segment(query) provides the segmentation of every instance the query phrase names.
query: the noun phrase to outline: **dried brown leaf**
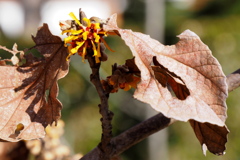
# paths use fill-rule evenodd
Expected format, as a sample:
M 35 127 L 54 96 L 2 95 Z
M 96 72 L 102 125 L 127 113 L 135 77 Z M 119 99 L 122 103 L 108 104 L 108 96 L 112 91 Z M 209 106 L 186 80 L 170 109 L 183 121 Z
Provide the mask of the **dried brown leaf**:
M 206 126 L 206 122 L 210 124 L 211 128 L 217 128 L 222 131 L 222 135 L 226 139 L 228 131 L 225 126 L 226 114 L 226 99 L 228 94 L 227 89 L 226 78 L 218 61 L 213 57 L 211 52 L 207 45 L 204 44 L 196 34 L 189 30 L 184 31 L 183 33 L 179 35 L 180 41 L 174 45 L 166 46 L 151 38 L 147 35 L 129 30 L 117 28 L 116 19 L 116 15 L 114 15 L 109 18 L 108 24 L 104 26 L 104 30 L 113 30 L 119 33 L 121 37 L 130 48 L 135 59 L 135 63 L 141 72 L 141 81 L 138 85 L 134 95 L 135 98 L 146 103 L 148 103 L 156 110 L 163 113 L 167 117 L 176 119 L 182 121 L 194 120 L 195 124 Z M 222 153 L 226 141 L 221 141 L 222 149 L 213 149 L 211 144 L 206 141 L 206 135 L 213 136 L 217 134 L 206 128 L 200 130 L 193 127 L 196 134 L 200 136 L 200 132 L 203 132 L 204 141 L 199 140 L 201 144 L 206 144 L 209 150 L 214 153 L 218 154 Z
M 228 129 L 224 126 L 222 127 L 208 123 L 200 123 L 196 121 L 192 120 L 190 120 L 190 123 L 192 127 L 194 130 L 195 134 L 202 146 L 203 153 L 206 155 L 206 151 L 208 150 L 214 154 L 219 155 L 223 155 L 226 153 L 224 152 L 226 148 L 225 145 L 227 141 L 227 134 L 229 133 Z
M 223 126 L 226 118 L 226 103 L 227 91 L 226 78 L 222 71 L 221 67 L 217 60 L 212 55 L 209 49 L 200 39 L 196 34 L 188 30 L 179 35 L 180 40 L 176 45 L 166 46 L 151 38 L 147 35 L 140 33 L 118 28 L 116 24 L 116 17 L 112 16 L 109 21 L 107 26 L 105 26 L 105 30 L 117 30 L 120 34 L 122 38 L 130 48 L 135 58 L 135 62 L 141 72 L 141 80 L 136 91 L 135 92 L 134 97 L 140 100 L 151 104 L 153 108 L 161 112 L 168 117 L 183 121 L 188 121 L 190 118 L 200 122 L 207 122 L 222 126 Z M 175 82 L 186 86 L 190 93 L 185 100 L 173 97 L 167 88 L 159 83 L 152 68 L 153 60 L 154 56 L 159 64 L 165 68 L 163 74 L 171 77 Z
M 1 115 L 0 120 L 0 138 L 9 141 L 18 141 L 22 139 L 32 139 L 44 137 L 45 133 L 44 129 L 47 125 L 57 121 L 60 117 L 60 113 L 62 105 L 57 98 L 58 90 L 57 80 L 64 77 L 68 72 L 68 62 L 66 60 L 67 54 L 68 56 L 67 50 L 64 46 L 60 38 L 51 34 L 46 23 L 38 31 L 36 37 L 32 37 L 36 45 L 35 47 L 43 57 L 38 59 L 31 54 L 25 56 L 27 62 L 21 66 L 8 66 L 6 65 L 0 66 L 0 108 Z
M 112 75 L 107 77 L 106 80 L 102 80 L 102 84 L 104 88 L 108 93 L 112 93 L 116 92 L 120 89 L 125 89 L 123 90 L 127 91 L 132 88 L 136 88 L 137 85 L 140 80 L 140 72 L 135 64 L 134 59 L 134 58 L 130 59 L 127 59 L 125 64 L 123 65 L 118 65 L 115 63 L 112 67 Z

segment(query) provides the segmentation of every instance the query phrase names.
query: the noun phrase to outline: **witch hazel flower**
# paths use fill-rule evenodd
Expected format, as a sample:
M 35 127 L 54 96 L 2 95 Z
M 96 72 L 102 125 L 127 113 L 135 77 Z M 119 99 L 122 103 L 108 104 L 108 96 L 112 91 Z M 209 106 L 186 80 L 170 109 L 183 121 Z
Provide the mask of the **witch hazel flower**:
M 104 30 L 102 26 L 103 26 L 104 22 L 100 19 L 96 17 L 91 17 L 93 18 L 87 19 L 85 16 L 82 20 L 82 24 L 72 12 L 68 15 L 74 20 L 60 21 L 60 26 L 62 31 L 62 35 L 66 33 L 67 36 L 69 36 L 64 39 L 64 44 L 68 49 L 69 54 L 66 59 L 67 61 L 72 55 L 76 54 L 76 53 L 82 57 L 82 61 L 86 60 L 85 59 L 86 54 L 88 54 L 89 50 L 93 50 L 91 52 L 95 58 L 96 63 L 100 63 L 100 57 L 102 57 L 101 48 L 101 43 L 107 48 L 111 51 L 114 52 L 107 44 L 103 37 L 105 37 L 112 33 L 105 31 Z

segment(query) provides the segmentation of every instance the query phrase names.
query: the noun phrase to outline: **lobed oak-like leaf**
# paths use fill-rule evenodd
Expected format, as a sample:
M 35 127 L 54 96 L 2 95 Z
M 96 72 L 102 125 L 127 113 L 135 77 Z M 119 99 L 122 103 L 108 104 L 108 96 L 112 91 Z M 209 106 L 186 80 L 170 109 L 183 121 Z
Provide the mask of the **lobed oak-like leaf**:
M 139 100 L 149 104 L 156 110 L 163 113 L 167 117 L 182 121 L 187 121 L 191 120 L 193 128 L 200 142 L 203 146 L 206 145 L 210 152 L 217 154 L 223 154 L 227 137 L 228 130 L 225 124 L 227 107 L 225 102 L 228 94 L 227 89 L 226 78 L 218 61 L 213 57 L 211 52 L 207 45 L 204 44 L 196 34 L 189 30 L 184 31 L 183 33 L 179 35 L 180 41 L 174 45 L 166 46 L 151 38 L 147 35 L 130 30 L 117 28 L 116 19 L 116 15 L 112 15 L 104 29 L 107 30 L 113 30 L 119 33 L 121 37 L 130 48 L 135 59 L 135 62 L 141 73 L 141 81 L 137 86 L 134 97 Z M 209 142 L 211 138 L 220 134 L 216 131 L 221 131 L 222 139 L 220 138 L 213 143 L 219 143 L 221 147 L 215 146 Z M 202 127 L 207 125 L 212 127 Z M 218 128 L 213 131 L 212 128 Z
M 61 102 L 57 99 L 58 91 L 58 86 L 57 81 L 68 73 L 68 62 L 66 60 L 67 54 L 68 56 L 67 50 L 64 46 L 60 37 L 52 35 L 48 28 L 47 24 L 44 24 L 38 31 L 36 37 L 32 37 L 36 44 L 35 48 L 38 50 L 42 57 L 40 58 L 36 58 L 30 53 L 24 56 L 26 63 L 21 66 L 16 66 L 4 65 L 0 66 L 0 114 L 1 112 L 0 121 L 0 138 L 7 141 L 18 141 L 24 139 L 26 140 L 44 137 L 45 133 L 44 129 L 48 124 L 57 123 L 57 120 L 61 117 L 60 113 L 62 106 Z

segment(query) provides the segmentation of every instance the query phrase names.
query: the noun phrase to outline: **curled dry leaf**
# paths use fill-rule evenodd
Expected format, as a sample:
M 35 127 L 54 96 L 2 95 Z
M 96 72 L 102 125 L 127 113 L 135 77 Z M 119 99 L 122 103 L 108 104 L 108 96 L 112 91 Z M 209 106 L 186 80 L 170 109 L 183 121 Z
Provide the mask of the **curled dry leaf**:
M 166 46 L 151 38 L 147 35 L 129 30 L 117 28 L 116 19 L 116 14 L 111 16 L 108 22 L 104 27 L 105 30 L 113 30 L 121 35 L 121 37 L 130 48 L 135 59 L 135 62 L 141 72 L 141 81 L 138 85 L 134 95 L 135 98 L 146 103 L 148 103 L 156 110 L 163 113 L 167 117 L 176 119 L 182 121 L 187 121 L 191 120 L 197 123 L 208 123 L 211 125 L 215 125 L 218 127 L 222 127 L 224 131 L 223 136 L 226 138 L 228 131 L 225 126 L 226 114 L 226 108 L 227 89 L 226 78 L 218 61 L 213 57 L 211 52 L 207 45 L 204 44 L 196 34 L 189 30 L 184 31 L 183 33 L 179 35 L 180 41 L 174 45 Z M 219 154 L 225 150 L 225 146 L 226 141 L 222 140 L 224 147 L 217 152 L 211 148 L 210 143 L 199 139 L 202 145 L 206 144 L 209 150 L 214 153 Z M 199 130 L 195 130 L 195 127 L 192 127 L 197 135 L 200 131 L 211 134 L 208 136 L 213 136 L 217 134 L 216 132 L 208 132 L 210 128 L 203 127 Z M 202 138 L 206 138 L 206 134 Z
M 102 80 L 102 84 L 104 88 L 108 93 L 112 93 L 116 92 L 120 89 L 125 89 L 123 90 L 127 91 L 132 88 L 136 88 L 137 84 L 140 80 L 140 72 L 134 62 L 134 58 L 132 59 L 128 59 L 124 65 L 118 65 L 115 63 L 112 67 L 112 75 L 107 77 L 106 80 Z
M 45 133 L 44 129 L 47 125 L 57 121 L 60 117 L 60 112 L 62 105 L 57 98 L 58 90 L 57 80 L 64 77 L 68 72 L 68 62 L 66 60 L 67 54 L 68 56 L 67 50 L 64 46 L 60 38 L 51 34 L 46 23 L 38 31 L 36 37 L 33 37 L 34 42 L 37 43 L 35 47 L 43 57 L 41 58 L 37 58 L 30 54 L 25 55 L 26 63 L 20 67 L 6 65 L 0 66 L 0 108 L 1 117 L 0 118 L 0 138 L 9 141 L 18 141 L 22 139 L 32 139 L 44 137 Z

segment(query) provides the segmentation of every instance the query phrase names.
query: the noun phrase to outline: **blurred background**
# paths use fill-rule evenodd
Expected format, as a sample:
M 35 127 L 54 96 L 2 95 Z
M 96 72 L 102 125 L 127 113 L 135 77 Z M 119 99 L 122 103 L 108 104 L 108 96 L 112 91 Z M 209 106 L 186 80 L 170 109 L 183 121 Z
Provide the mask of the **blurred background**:
M 63 20 L 72 19 L 67 15 L 73 11 L 77 16 L 80 7 L 85 12 L 88 17 L 95 16 L 105 19 L 114 13 L 118 13 L 118 23 L 119 27 L 145 33 L 167 45 L 175 44 L 178 40 L 175 36 L 187 29 L 194 31 L 211 50 L 213 54 L 219 61 L 223 68 L 224 73 L 227 75 L 239 68 L 240 50 L 240 11 L 240 1 L 236 0 L 123 0 L 0 0 L 0 45 L 11 48 L 15 42 L 18 44 L 19 51 L 34 45 L 31 39 L 31 34 L 35 35 L 38 27 L 44 23 L 48 23 L 50 29 L 53 34 L 60 36 L 61 32 L 59 28 L 59 20 Z M 59 99 L 63 104 L 62 115 L 62 119 L 65 123 L 64 132 L 62 143 L 69 147 L 72 155 L 78 153 L 85 154 L 92 149 L 99 143 L 101 136 L 101 131 L 100 116 L 98 110 L 99 99 L 93 86 L 89 80 L 90 70 L 87 63 L 82 63 L 81 58 L 74 55 L 71 59 L 69 75 L 59 81 L 60 88 Z M 240 88 L 230 93 L 227 101 L 228 107 L 228 114 L 227 125 L 230 131 L 227 147 L 226 155 L 218 157 L 208 152 L 206 157 L 202 154 L 201 147 L 192 129 L 188 123 L 178 122 L 163 130 L 129 149 L 121 155 L 121 160 L 199 160 L 203 159 L 208 160 L 240 160 L 240 134 L 239 123 L 240 103 L 239 99 L 240 93 Z M 117 135 L 138 123 L 157 113 L 150 107 L 135 100 L 132 97 L 133 90 L 128 92 L 120 91 L 110 96 L 110 108 L 115 114 L 113 121 L 113 135 Z M 132 58 L 131 52 L 120 38 L 115 36 L 105 38 L 109 45 L 115 52 L 108 52 L 108 61 L 102 64 L 101 75 L 102 79 L 111 74 L 111 66 L 115 63 L 124 64 L 126 59 Z M 0 50 L 0 57 L 6 57 L 6 52 Z

